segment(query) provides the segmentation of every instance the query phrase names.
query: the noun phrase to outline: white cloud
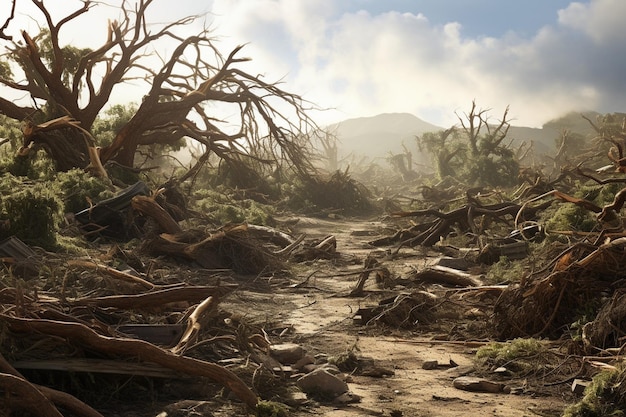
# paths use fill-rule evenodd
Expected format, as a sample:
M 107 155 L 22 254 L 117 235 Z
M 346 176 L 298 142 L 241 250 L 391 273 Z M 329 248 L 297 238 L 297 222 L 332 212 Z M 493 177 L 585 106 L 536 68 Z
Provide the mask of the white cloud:
M 266 1 L 220 0 L 215 3 L 229 6 L 229 20 L 239 21 L 239 26 L 219 25 L 219 32 L 228 32 L 232 37 L 251 41 L 254 61 L 270 78 L 286 76 L 287 87 L 324 107 L 337 107 L 340 111 L 321 118 L 326 119 L 368 115 L 384 112 L 407 111 L 444 126 L 457 122 L 454 112 L 467 110 L 474 98 L 482 108 L 492 108 L 495 118 L 509 105 L 511 115 L 521 124 L 537 126 L 566 111 L 591 108 L 603 111 L 617 111 L 625 92 L 622 82 L 616 84 L 626 69 L 623 18 L 626 14 L 626 3 L 621 0 L 593 0 L 588 3 L 573 3 L 554 17 L 554 23 L 543 28 L 531 37 L 523 37 L 511 31 L 501 38 L 464 38 L 462 22 L 433 25 L 425 15 L 391 12 L 374 15 L 364 11 L 338 14 L 328 2 L 278 0 Z
M 588 3 L 573 3 L 565 9 L 559 11 L 559 21 L 563 26 L 582 31 L 596 42 L 601 44 L 607 41 L 614 41 L 618 39 L 626 40 L 626 31 L 623 30 L 624 22 L 624 16 L 626 16 L 626 2 L 619 0 L 593 0 Z
M 474 98 L 482 108 L 492 108 L 494 117 L 500 116 L 508 104 L 517 124 L 537 126 L 569 110 L 592 109 L 603 111 L 624 111 L 626 92 L 626 32 L 622 27 L 626 9 L 624 0 L 594 0 L 574 2 L 554 15 L 552 23 L 531 34 L 510 31 L 499 37 L 470 37 L 464 34 L 463 22 L 452 21 L 436 24 L 420 13 L 383 12 L 373 13 L 345 6 L 366 3 L 326 0 L 217 0 L 200 4 L 192 0 L 177 0 L 178 7 L 173 11 L 169 5 L 153 17 L 161 22 L 187 14 L 209 12 L 205 19 L 186 29 L 191 33 L 205 24 L 210 26 L 219 40 L 218 47 L 226 55 L 234 45 L 249 43 L 240 55 L 254 58 L 243 67 L 251 73 L 264 75 L 267 81 L 284 80 L 283 88 L 323 107 L 337 110 L 316 115 L 321 123 L 385 112 L 409 112 L 444 127 L 457 122 L 455 113 L 467 110 Z M 79 41 L 99 45 L 105 30 L 80 30 L 73 35 Z M 99 6 L 92 27 L 106 26 L 102 11 L 109 10 Z M 66 9 L 58 5 L 54 10 L 61 13 Z M 75 6 L 77 1 L 66 2 Z

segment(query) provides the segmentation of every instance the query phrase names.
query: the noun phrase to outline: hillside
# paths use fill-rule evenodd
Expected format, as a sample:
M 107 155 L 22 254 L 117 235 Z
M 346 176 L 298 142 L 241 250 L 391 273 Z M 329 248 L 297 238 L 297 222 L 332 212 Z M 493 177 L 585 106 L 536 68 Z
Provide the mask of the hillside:
M 374 116 L 349 119 L 330 126 L 329 130 L 337 135 L 339 142 L 340 156 L 345 157 L 349 155 L 360 156 L 366 156 L 372 158 L 385 157 L 392 153 L 403 152 L 403 144 L 413 151 L 415 150 L 415 136 L 428 132 L 442 130 L 443 128 L 424 121 L 413 115 L 406 113 L 386 113 Z
M 339 141 L 339 154 L 341 158 L 352 157 L 358 158 L 365 157 L 373 159 L 386 157 L 392 154 L 403 152 L 403 145 L 415 154 L 417 151 L 415 137 L 425 133 L 438 131 L 444 128 L 425 121 L 409 113 L 387 113 L 374 116 L 348 119 L 328 127 L 330 131 L 335 133 Z M 566 129 L 586 136 L 594 132 L 587 121 L 582 118 L 579 113 L 568 113 L 562 117 L 549 121 L 541 128 L 534 128 L 519 126 L 510 126 L 508 137 L 516 144 L 532 141 L 536 152 L 549 154 L 554 152 L 555 140 L 560 135 L 562 130 Z M 598 113 L 587 111 L 586 116 L 594 120 Z

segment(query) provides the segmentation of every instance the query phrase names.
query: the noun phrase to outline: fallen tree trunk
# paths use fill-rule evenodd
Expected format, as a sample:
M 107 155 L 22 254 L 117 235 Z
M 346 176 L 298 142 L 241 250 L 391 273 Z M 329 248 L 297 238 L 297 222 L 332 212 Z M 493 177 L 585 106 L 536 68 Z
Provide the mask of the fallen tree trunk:
M 29 382 L 14 368 L 8 363 L 4 357 L 0 353 L 0 385 L 4 385 L 5 394 L 11 390 L 21 391 L 22 395 L 20 399 L 19 408 L 28 410 L 34 415 L 39 415 L 46 417 L 62 416 L 53 404 L 61 406 L 78 416 L 85 417 L 103 417 L 101 414 L 86 404 L 69 394 L 46 387 L 33 384 Z M 11 410 L 15 409 L 9 404 L 5 404 L 5 409 Z M 44 403 L 39 394 L 42 394 L 48 401 Z
M 167 304 L 181 302 L 196 303 L 201 301 L 210 296 L 217 296 L 222 297 L 234 290 L 238 286 L 233 284 L 214 287 L 194 286 L 188 286 L 176 288 L 170 288 L 161 290 L 138 294 L 108 296 L 83 298 L 72 301 L 70 301 L 70 305 L 77 306 L 82 305 L 95 306 L 103 308 L 112 307 L 120 309 L 142 309 L 152 307 L 161 310 L 165 308 Z
M 182 372 L 189 375 L 205 376 L 228 388 L 242 401 L 252 409 L 256 408 L 258 398 L 238 376 L 231 371 L 217 364 L 183 356 L 179 356 L 142 340 L 114 338 L 100 335 L 88 327 L 78 323 L 69 323 L 47 320 L 41 320 L 12 317 L 1 313 L 0 318 L 7 326 L 10 331 L 21 333 L 40 333 L 69 340 L 73 343 L 80 344 L 102 353 L 135 357 L 143 361 L 153 362 L 165 367 Z

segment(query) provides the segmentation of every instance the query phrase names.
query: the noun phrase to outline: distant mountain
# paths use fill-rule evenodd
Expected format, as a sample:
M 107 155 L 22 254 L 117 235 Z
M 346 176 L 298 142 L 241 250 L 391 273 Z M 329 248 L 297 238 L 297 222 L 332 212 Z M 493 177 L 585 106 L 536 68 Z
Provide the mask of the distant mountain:
M 340 141 L 339 146 L 340 154 L 344 157 L 352 153 L 357 156 L 380 157 L 385 157 L 392 153 L 403 152 L 403 144 L 413 151 L 416 145 L 415 136 L 428 132 L 441 131 L 443 128 L 424 121 L 415 116 L 408 113 L 386 113 L 375 116 L 349 119 L 327 127 L 329 131 L 334 133 Z
M 402 152 L 405 145 L 413 154 L 417 152 L 415 137 L 425 133 L 443 130 L 444 128 L 427 122 L 409 113 L 386 113 L 374 116 L 349 119 L 335 124 L 328 127 L 329 131 L 334 133 L 339 141 L 339 153 L 341 158 L 350 155 L 357 157 L 382 158 Z M 593 130 L 587 121 L 582 118 L 580 113 L 569 113 L 561 117 L 550 121 L 541 128 L 535 128 L 516 126 L 511 126 L 507 136 L 514 144 L 533 141 L 535 153 L 554 154 L 556 140 L 564 129 L 587 136 L 593 134 Z M 591 112 L 584 112 L 585 116 L 594 121 L 599 113 Z

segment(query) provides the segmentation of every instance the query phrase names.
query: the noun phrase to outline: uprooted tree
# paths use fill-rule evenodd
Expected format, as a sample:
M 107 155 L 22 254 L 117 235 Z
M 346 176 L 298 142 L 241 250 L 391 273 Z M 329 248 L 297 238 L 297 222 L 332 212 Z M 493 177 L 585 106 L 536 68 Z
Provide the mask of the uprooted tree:
M 448 176 L 462 178 L 470 185 L 510 186 L 516 183 L 519 167 L 515 154 L 509 143 L 505 143 L 510 125 L 508 118 L 508 107 L 504 112 L 501 120 L 496 124 L 489 124 L 488 109 L 479 109 L 473 101 L 470 111 L 462 116 L 457 116 L 461 127 L 454 126 L 448 129 L 437 132 L 431 132 L 416 138 L 419 149 L 430 153 L 434 156 L 437 175 L 442 179 Z
M 198 164 L 204 163 L 210 154 L 227 165 L 253 165 L 256 170 L 272 161 L 271 171 L 283 163 L 300 175 L 311 176 L 314 171 L 302 142 L 307 141 L 316 129 L 315 123 L 306 115 L 306 103 L 300 96 L 286 92 L 276 84 L 267 82 L 239 68 L 248 58 L 239 57 L 242 47 L 237 47 L 224 57 L 206 29 L 194 36 L 182 37 L 175 32 L 200 19 L 194 16 L 163 24 L 154 24 L 147 19 L 153 0 L 121 1 L 119 20 L 108 21 L 108 32 L 102 34 L 104 41 L 99 47 L 83 49 L 61 43 L 62 35 L 70 23 L 74 24 L 98 6 L 96 2 L 82 0 L 75 11 L 58 20 L 54 20 L 50 5 L 40 0 L 32 0 L 44 22 L 40 32 L 33 34 L 23 30 L 17 36 L 11 32 L 17 24 L 15 17 L 20 2 L 12 0 L 10 14 L 0 27 L 0 37 L 4 50 L 0 64 L 0 85 L 5 92 L 0 95 L 0 114 L 22 122 L 24 138 L 16 158 L 28 158 L 42 148 L 61 172 L 79 167 L 100 176 L 108 176 L 107 163 L 132 169 L 138 150 L 155 145 L 179 144 L 183 139 L 197 143 L 204 157 L 197 158 Z M 92 133 L 93 124 L 110 103 L 115 92 L 130 82 L 147 85 L 147 91 L 131 118 L 118 131 L 110 143 L 103 144 Z M 229 113 L 239 115 L 236 120 L 222 121 L 210 110 L 220 106 L 231 106 Z M 158 53 L 156 46 L 162 42 L 177 45 L 167 57 Z M 30 98 L 26 103 L 12 97 Z

